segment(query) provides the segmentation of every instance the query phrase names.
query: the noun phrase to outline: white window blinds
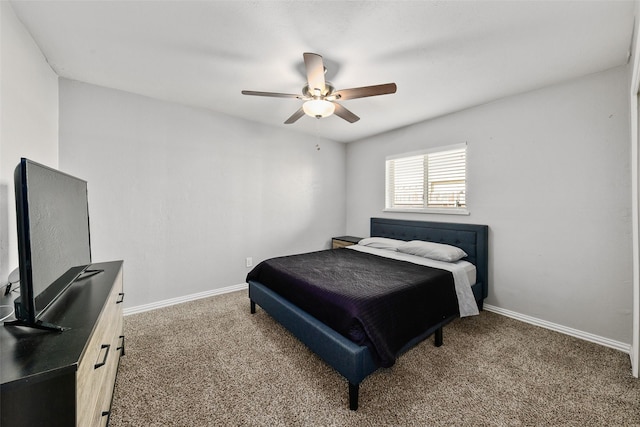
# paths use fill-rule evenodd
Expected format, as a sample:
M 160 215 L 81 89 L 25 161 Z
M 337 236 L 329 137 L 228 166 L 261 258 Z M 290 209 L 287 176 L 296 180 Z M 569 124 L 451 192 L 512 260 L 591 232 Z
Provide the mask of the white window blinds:
M 466 207 L 466 143 L 418 153 L 412 153 L 388 158 L 386 162 L 386 209 L 423 209 L 427 208 L 448 209 L 458 209 Z

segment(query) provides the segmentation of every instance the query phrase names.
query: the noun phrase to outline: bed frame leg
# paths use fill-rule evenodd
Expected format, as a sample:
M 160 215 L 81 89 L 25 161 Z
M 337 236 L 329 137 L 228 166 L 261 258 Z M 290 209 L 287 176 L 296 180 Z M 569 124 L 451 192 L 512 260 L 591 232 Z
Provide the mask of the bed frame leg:
M 256 312 L 256 304 L 252 299 L 250 302 L 251 306 L 250 311 L 251 314 L 255 314 Z
M 438 347 L 442 346 L 443 342 L 443 328 L 441 327 L 435 330 L 435 346 Z
M 353 384 L 349 381 L 349 408 L 354 411 L 358 409 L 359 386 L 359 384 Z

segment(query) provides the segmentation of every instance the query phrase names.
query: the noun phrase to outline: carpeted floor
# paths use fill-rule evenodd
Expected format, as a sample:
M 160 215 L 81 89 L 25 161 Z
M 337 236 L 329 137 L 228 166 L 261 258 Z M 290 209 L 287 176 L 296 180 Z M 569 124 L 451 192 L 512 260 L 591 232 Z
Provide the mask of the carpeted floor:
M 392 368 L 379 370 L 360 385 L 360 408 L 355 412 L 348 409 L 347 382 L 260 309 L 252 316 L 246 291 L 240 291 L 125 317 L 126 355 L 121 359 L 112 407 L 110 426 L 480 426 L 532 426 L 551 425 L 574 426 L 640 426 L 640 380 L 631 377 L 629 355 L 488 312 L 472 318 L 458 319 L 444 329 L 444 346 L 435 348 L 431 337 L 402 356 Z

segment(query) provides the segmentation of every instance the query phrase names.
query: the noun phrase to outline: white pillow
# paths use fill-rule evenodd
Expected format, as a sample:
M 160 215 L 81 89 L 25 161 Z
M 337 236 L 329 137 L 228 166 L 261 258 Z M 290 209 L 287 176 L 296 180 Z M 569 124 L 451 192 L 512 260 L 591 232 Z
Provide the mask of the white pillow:
M 399 245 L 405 243 L 405 241 L 388 238 L 374 237 L 366 238 L 362 239 L 357 243 L 360 245 L 371 247 L 396 251 Z
M 397 251 L 403 253 L 411 254 L 431 259 L 448 262 L 455 262 L 468 255 L 461 249 L 457 247 L 445 244 L 415 240 L 401 244 L 397 249 Z

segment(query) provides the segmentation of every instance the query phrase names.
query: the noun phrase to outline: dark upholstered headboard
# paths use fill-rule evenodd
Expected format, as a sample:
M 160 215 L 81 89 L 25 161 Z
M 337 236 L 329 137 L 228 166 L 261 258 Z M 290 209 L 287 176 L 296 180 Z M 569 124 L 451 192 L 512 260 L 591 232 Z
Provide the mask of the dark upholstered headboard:
M 371 218 L 371 226 L 370 233 L 371 237 L 384 237 L 407 241 L 412 240 L 421 240 L 452 245 L 462 249 L 469 255 L 464 259 L 476 265 L 477 283 L 482 283 L 482 295 L 485 299 L 488 294 L 488 225 L 483 225 L 404 220 L 394 219 Z

